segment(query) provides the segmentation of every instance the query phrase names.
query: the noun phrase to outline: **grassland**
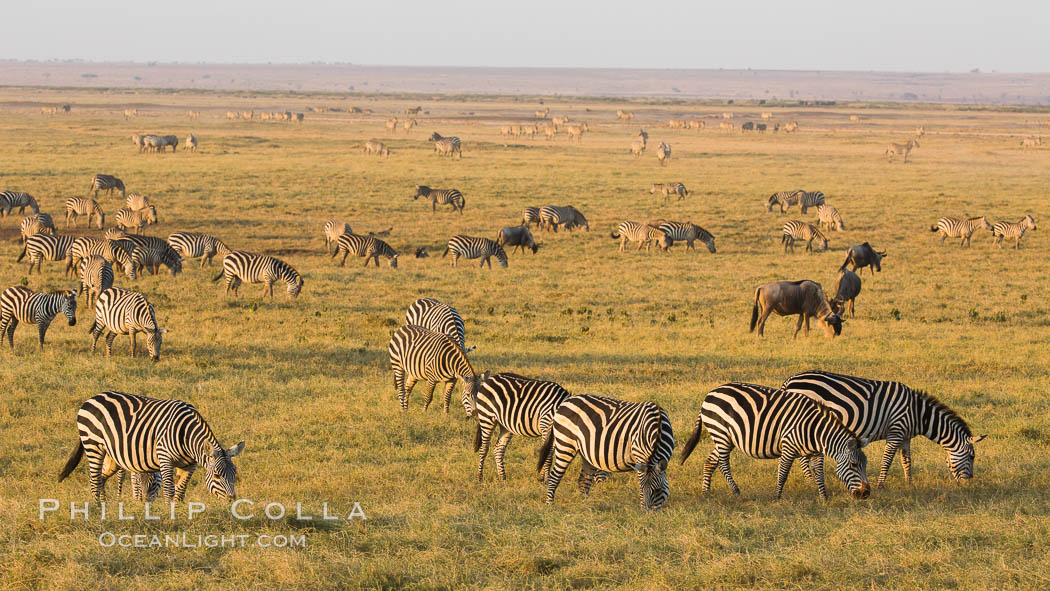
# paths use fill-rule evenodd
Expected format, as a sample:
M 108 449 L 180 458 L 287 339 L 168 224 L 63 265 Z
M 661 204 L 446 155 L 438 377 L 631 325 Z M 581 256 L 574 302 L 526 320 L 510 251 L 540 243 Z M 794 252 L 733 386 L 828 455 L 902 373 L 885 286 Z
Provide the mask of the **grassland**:
M 0 520 L 0 588 L 487 588 L 1030 589 L 1050 586 L 1046 547 L 1050 534 L 1050 428 L 1046 229 L 1028 233 L 1020 251 L 993 249 L 984 231 L 968 250 L 940 243 L 928 228 L 940 215 L 987 214 L 990 219 L 1050 218 L 1048 148 L 1022 153 L 1016 135 L 1030 132 L 1021 113 L 867 108 L 858 124 L 843 109 L 775 109 L 778 120 L 799 120 L 801 133 L 751 135 L 666 130 L 660 120 L 721 111 L 724 107 L 630 105 L 637 118 L 630 126 L 614 122 L 616 105 L 547 100 L 552 111 L 592 125 L 581 143 L 500 139 L 499 124 L 528 121 L 536 106 L 507 100 L 452 103 L 377 98 L 323 99 L 328 106 L 372 108 L 373 117 L 310 113 L 304 125 L 224 120 L 226 109 L 303 110 L 321 102 L 308 96 L 270 97 L 0 90 L 0 186 L 31 192 L 58 219 L 65 197 L 85 194 L 92 173 L 112 172 L 159 204 L 160 222 L 149 234 L 201 229 L 222 237 L 231 247 L 273 253 L 295 265 L 307 279 L 300 299 L 262 299 L 260 286 L 244 286 L 240 299 L 224 298 L 213 268 L 139 279 L 168 333 L 160 363 L 131 359 L 123 337 L 111 359 L 89 355 L 88 313 L 72 328 L 55 321 L 44 353 L 35 351 L 32 328 L 20 326 L 13 351 L 0 350 Z M 687 465 L 670 467 L 671 500 L 655 515 L 639 509 L 634 476 L 618 474 L 584 498 L 573 490 L 573 468 L 550 508 L 533 476 L 535 441 L 515 439 L 507 453 L 508 481 L 495 482 L 491 459 L 483 484 L 474 483 L 473 425 L 421 407 L 418 389 L 407 414 L 398 412 L 385 347 L 409 303 L 421 294 L 439 297 L 462 311 L 476 368 L 555 379 L 571 391 L 658 402 L 668 409 L 679 443 L 687 438 L 705 392 L 728 380 L 776 384 L 800 369 L 819 368 L 905 382 L 938 395 L 988 438 L 979 445 L 973 482 L 950 482 L 941 450 L 925 439 L 914 440 L 914 485 L 905 487 L 898 462 L 888 486 L 855 503 L 834 479 L 828 504 L 795 473 L 782 501 L 773 502 L 775 463 L 732 457 L 742 496 L 734 498 L 719 477 L 707 497 L 698 490 L 705 441 Z M 236 520 L 194 480 L 187 499 L 208 502 L 209 510 L 193 520 L 72 522 L 58 514 L 37 520 L 37 498 L 88 501 L 85 468 L 60 485 L 54 480 L 75 440 L 74 413 L 83 400 L 106 388 L 193 401 L 227 446 L 246 438 L 237 493 L 258 502 L 300 503 L 315 516 L 324 502 L 345 515 L 359 501 L 367 521 Z M 809 278 L 831 289 L 846 246 L 867 241 L 889 252 L 882 274 L 869 278 L 841 338 L 790 338 L 793 320 L 771 317 L 763 341 L 746 332 L 754 286 L 770 280 Z M 512 255 L 508 269 L 478 270 L 470 261 L 453 270 L 437 255 L 456 232 L 489 236 L 517 221 L 522 205 L 574 204 L 588 216 L 592 231 L 543 236 L 539 255 Z M 821 189 L 844 215 L 848 231 L 832 235 L 829 253 L 783 255 L 779 227 L 790 215 L 767 213 L 762 200 L 775 190 Z M 717 236 L 718 252 L 620 253 L 608 233 L 619 220 L 660 217 L 698 222 Z M 99 546 L 102 533 L 307 534 L 307 548 L 119 549 Z M 389 242 L 403 253 L 399 270 L 336 266 L 324 253 L 319 229 L 332 216 L 349 221 L 357 232 L 394 227 Z M 0 284 L 52 290 L 71 286 L 55 262 L 33 277 L 18 263 L 17 217 L 0 220 Z M 127 135 L 140 131 L 198 135 L 199 154 L 139 155 Z M 464 215 L 437 212 L 410 197 L 416 183 L 458 187 L 467 198 Z M 625 152 L 640 126 L 673 145 L 673 161 L 662 170 L 650 153 L 638 161 Z M 908 140 L 918 123 L 930 130 L 908 165 L 884 161 L 885 142 Z M 412 135 L 386 133 L 384 117 L 418 103 L 429 111 Z M 435 130 L 464 139 L 463 160 L 438 159 L 424 138 Z M 686 201 L 666 204 L 647 193 L 649 183 L 682 180 L 693 192 Z M 358 147 L 376 136 L 394 149 L 389 161 L 365 157 Z M 74 112 L 45 118 L 36 106 L 68 102 Z M 119 114 L 133 102 L 143 115 L 127 122 Z M 122 205 L 117 197 L 100 198 L 109 213 Z M 435 258 L 413 259 L 417 246 L 427 246 Z M 882 442 L 870 445 L 869 458 L 881 458 Z

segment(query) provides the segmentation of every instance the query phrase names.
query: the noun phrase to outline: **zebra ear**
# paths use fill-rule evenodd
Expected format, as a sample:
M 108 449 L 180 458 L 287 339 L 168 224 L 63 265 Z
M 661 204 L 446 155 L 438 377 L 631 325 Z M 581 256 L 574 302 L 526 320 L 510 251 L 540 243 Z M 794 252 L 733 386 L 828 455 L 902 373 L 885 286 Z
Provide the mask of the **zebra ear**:
M 159 334 L 165 334 L 169 332 L 169 330 L 167 329 L 158 329 L 156 332 Z
M 859 441 L 859 445 L 861 448 L 865 447 L 871 442 L 870 438 L 864 437 L 866 438 L 860 438 Z
M 974 444 L 982 440 L 987 436 L 985 435 L 979 435 L 977 436 L 972 436 L 967 438 L 968 442 L 972 444 Z
M 227 456 L 232 458 L 238 455 L 242 452 L 245 445 L 245 441 L 243 440 L 228 450 L 227 451 Z

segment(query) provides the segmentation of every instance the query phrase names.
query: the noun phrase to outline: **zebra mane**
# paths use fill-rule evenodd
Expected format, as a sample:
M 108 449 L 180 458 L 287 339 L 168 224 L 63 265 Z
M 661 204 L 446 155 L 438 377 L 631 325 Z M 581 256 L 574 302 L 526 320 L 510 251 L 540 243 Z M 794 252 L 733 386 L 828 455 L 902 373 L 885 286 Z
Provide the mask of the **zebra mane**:
M 922 390 L 912 390 L 919 400 L 932 408 L 934 412 L 942 414 L 950 421 L 960 426 L 967 437 L 972 436 L 972 432 L 966 421 L 953 410 L 934 396 Z

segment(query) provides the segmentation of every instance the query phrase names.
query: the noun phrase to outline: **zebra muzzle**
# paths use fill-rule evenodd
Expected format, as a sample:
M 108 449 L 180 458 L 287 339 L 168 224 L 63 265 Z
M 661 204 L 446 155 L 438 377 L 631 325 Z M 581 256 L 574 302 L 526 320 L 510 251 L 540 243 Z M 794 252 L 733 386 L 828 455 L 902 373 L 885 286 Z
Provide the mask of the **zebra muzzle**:
M 856 499 L 865 499 L 869 497 L 870 493 L 870 485 L 866 482 L 862 482 L 857 489 L 851 491 L 852 496 Z

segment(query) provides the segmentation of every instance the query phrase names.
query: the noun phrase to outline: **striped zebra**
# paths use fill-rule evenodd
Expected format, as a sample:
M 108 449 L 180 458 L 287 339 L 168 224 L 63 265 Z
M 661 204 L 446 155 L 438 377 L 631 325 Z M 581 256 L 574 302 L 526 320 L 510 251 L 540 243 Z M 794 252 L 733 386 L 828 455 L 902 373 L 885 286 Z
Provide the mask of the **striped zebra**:
M 199 141 L 194 134 L 191 133 L 186 136 L 185 143 L 188 148 L 190 152 L 196 152 L 199 145 Z
M 540 215 L 540 208 L 529 206 L 522 209 L 522 219 L 521 224 L 528 227 L 534 224 L 540 226 L 542 222 Z
M 689 222 L 666 221 L 661 219 L 649 223 L 650 226 L 656 227 L 665 233 L 673 246 L 674 241 L 686 241 L 687 248 L 695 250 L 694 241 L 698 240 L 706 245 L 710 253 L 716 253 L 715 240 L 714 236 L 704 229 Z
M 654 194 L 657 192 L 661 192 L 664 196 L 665 201 L 671 195 L 678 195 L 678 200 L 682 200 L 690 193 L 682 182 L 672 182 L 670 183 L 653 183 L 650 188 L 650 194 Z
M 457 189 L 432 189 L 426 186 L 420 185 L 416 185 L 416 192 L 413 198 L 414 201 L 421 197 L 428 199 L 432 202 L 432 213 L 436 211 L 437 204 L 446 205 L 450 205 L 453 212 L 457 210 L 462 214 L 465 204 L 465 200 L 461 192 Z
M 364 257 L 365 261 L 364 266 L 368 266 L 374 260 L 376 267 L 380 267 L 378 258 L 382 256 L 386 258 L 390 267 L 396 269 L 398 265 L 398 253 L 384 241 L 372 235 L 362 235 L 350 233 L 344 233 L 337 239 L 335 251 L 330 256 L 335 257 L 342 253 L 342 258 L 339 266 L 345 266 L 346 257 L 351 253 L 359 257 Z
M 986 436 L 973 436 L 966 422 L 947 406 L 926 392 L 913 390 L 900 382 L 872 380 L 821 371 L 807 371 L 792 376 L 784 382 L 783 389 L 807 396 L 832 412 L 862 441 L 887 440 L 877 486 L 884 484 L 896 453 L 900 451 L 905 480 L 910 483 L 911 452 L 909 440 L 922 434 L 947 451 L 947 464 L 952 477 L 964 479 L 972 478 L 974 469 L 974 445 Z
M 141 332 L 146 335 L 148 355 L 154 363 L 159 360 L 163 335 L 168 330 L 159 328 L 153 306 L 141 293 L 117 287 L 112 287 L 101 292 L 96 299 L 94 322 L 89 332 L 93 337 L 91 353 L 95 354 L 98 338 L 106 331 L 106 356 L 111 357 L 113 343 L 117 335 L 129 334 L 132 358 L 137 356 L 137 342 L 136 335 Z
M 781 214 L 785 213 L 788 208 L 799 203 L 800 196 L 805 192 L 802 190 L 794 190 L 792 191 L 782 191 L 772 194 L 767 200 L 767 211 L 772 212 L 774 206 L 779 206 Z
M 385 157 L 389 158 L 389 150 L 384 143 L 374 139 L 371 139 L 364 144 L 363 149 L 366 155 L 373 155 Z
M 136 234 L 129 234 L 125 233 L 122 239 L 130 242 L 133 246 L 131 258 L 136 271 L 141 268 L 145 268 L 152 275 L 156 275 L 161 265 L 166 266 L 173 277 L 182 272 L 182 260 L 178 253 L 164 240 L 156 237 Z
M 451 338 L 467 353 L 473 351 L 476 347 L 465 348 L 465 326 L 461 316 L 454 308 L 434 298 L 418 298 L 407 310 L 405 320 L 406 325 L 420 326 L 429 330 L 443 334 Z
M 666 252 L 672 244 L 665 231 L 647 224 L 627 220 L 620 223 L 615 231 L 611 232 L 611 237 L 621 241 L 619 251 L 624 252 L 628 241 L 639 243 L 638 250 L 645 246 L 648 253 L 654 241 L 657 242 L 657 246 Z
M 352 232 L 351 226 L 347 223 L 334 219 L 327 221 L 323 229 L 326 251 L 330 254 L 335 246 L 339 237 L 344 234 Z
M 97 217 L 98 227 L 101 230 L 104 226 L 105 215 L 101 207 L 95 199 L 84 197 L 71 197 L 65 201 L 66 215 L 66 227 L 68 228 L 72 222 L 73 228 L 77 227 L 76 218 L 82 215 L 87 216 L 87 222 L 90 227 L 92 217 Z
M 304 282 L 300 274 L 292 267 L 279 259 L 265 255 L 243 251 L 232 251 L 223 258 L 223 271 L 214 277 L 212 281 L 217 281 L 221 278 L 225 278 L 225 295 L 229 293 L 231 289 L 236 297 L 238 288 L 241 283 L 265 283 L 263 295 L 268 295 L 273 299 L 273 284 L 279 280 L 284 281 L 287 285 L 287 291 L 292 298 L 297 298 L 301 292 Z
M 25 192 L 15 191 L 2 191 L 0 194 L 0 217 L 11 214 L 14 208 L 18 207 L 18 213 L 23 214 L 26 207 L 30 208 L 33 214 L 40 214 L 38 203 L 35 198 L 31 195 Z
M 639 131 L 636 139 L 632 141 L 630 152 L 635 156 L 639 157 L 646 151 L 648 135 L 643 129 Z
M 39 293 L 22 286 L 14 286 L 6 289 L 0 295 L 0 340 L 5 336 L 10 346 L 13 350 L 13 336 L 19 322 L 32 323 L 37 326 L 39 339 L 39 350 L 43 350 L 47 329 L 57 314 L 62 313 L 67 317 L 70 326 L 74 326 L 76 322 L 77 290 L 56 291 L 49 293 Z
M 126 197 L 126 191 L 122 180 L 112 175 L 104 174 L 97 174 L 92 177 L 90 190 L 94 190 L 94 197 L 97 198 L 99 190 L 105 190 L 112 194 L 114 190 L 121 190 L 122 197 Z
M 790 220 L 783 225 L 782 232 L 782 243 L 786 253 L 790 247 L 791 252 L 794 252 L 794 242 L 798 240 L 807 242 L 806 251 L 809 252 L 813 250 L 813 244 L 814 240 L 820 241 L 821 245 L 820 250 L 828 250 L 828 239 L 813 225 L 803 221 L 797 220 Z
M 820 191 L 801 191 L 797 198 L 803 215 L 807 213 L 808 208 L 813 207 L 817 207 L 825 203 L 826 196 Z
M 622 110 L 617 110 L 616 112 L 618 119 L 628 121 L 634 118 L 634 112 L 626 112 Z
M 232 252 L 222 241 L 208 234 L 196 232 L 177 232 L 172 234 L 167 238 L 167 242 L 180 258 L 201 258 L 200 267 L 211 266 L 213 257 L 217 254 L 223 257 Z
M 435 143 L 435 151 L 440 155 L 445 155 L 449 156 L 458 155 L 461 159 L 462 155 L 462 145 L 461 140 L 457 137 L 453 136 L 443 137 L 438 132 L 434 132 L 429 139 Z
M 459 344 L 449 336 L 415 325 L 404 325 L 393 333 L 388 349 L 395 389 L 402 411 L 407 411 L 409 395 L 417 382 L 424 381 L 427 385 L 424 402 L 424 411 L 431 404 L 436 383 L 444 383 L 443 405 L 444 413 L 448 415 L 453 389 L 458 379 L 462 381 L 462 402 L 467 418 L 474 416 L 479 384 L 487 378 L 488 374 L 477 375 Z
M 20 241 L 24 243 L 28 237 L 41 233 L 52 234 L 56 234 L 56 229 L 52 218 L 49 214 L 43 213 L 39 213 L 23 218 L 20 224 Z
M 656 149 L 656 156 L 661 166 L 665 166 L 667 162 L 671 157 L 671 146 L 664 142 L 660 142 Z
M 78 266 L 80 281 L 80 293 L 84 293 L 85 305 L 92 306 L 100 294 L 113 286 L 114 276 L 112 264 L 100 255 L 91 255 L 81 260 Z
M 119 264 L 128 278 L 133 279 L 137 278 L 135 266 L 130 255 L 134 249 L 134 244 L 125 239 L 121 240 L 100 239 L 89 237 L 78 237 L 73 242 L 68 250 L 67 263 L 71 268 L 78 268 L 83 260 L 93 255 L 101 256 L 110 262 Z
M 565 229 L 570 231 L 577 227 L 582 227 L 589 232 L 589 223 L 580 211 L 572 206 L 556 206 L 548 205 L 542 207 L 539 212 L 541 229 L 557 232 L 559 226 L 564 226 Z
M 993 244 L 997 244 L 1001 249 L 1004 238 L 1015 238 L 1015 249 L 1019 249 L 1019 243 L 1027 229 L 1036 230 L 1036 224 L 1034 219 L 1031 215 L 1027 215 L 1017 223 L 1006 221 L 1000 221 L 994 224 L 992 228 L 993 237 Z
M 829 230 L 841 231 L 845 230 L 843 221 L 841 216 L 836 207 L 822 202 L 817 208 L 818 223 L 821 229 L 826 228 Z
M 695 423 L 694 433 L 684 447 L 680 462 L 684 463 L 699 442 L 703 428 L 707 429 L 715 446 L 705 461 L 702 472 L 702 492 L 710 491 L 711 478 L 716 466 L 722 473 L 735 495 L 741 492 L 732 477 L 729 461 L 730 452 L 736 447 L 750 457 L 760 459 L 779 459 L 778 478 L 775 498 L 780 499 L 789 472 L 795 459 L 808 458 L 809 474 L 815 481 L 821 500 L 827 500 L 823 467 L 824 454 L 836 460 L 836 474 L 855 498 L 867 498 L 870 492 L 866 470 L 867 460 L 862 448 L 866 442 L 858 439 L 836 416 L 802 394 L 751 384 L 733 382 L 717 387 L 706 395 Z
M 985 216 L 970 218 L 965 220 L 953 217 L 946 216 L 939 219 L 937 225 L 930 228 L 930 232 L 940 232 L 942 245 L 948 237 L 960 239 L 960 246 L 969 246 L 972 235 L 976 229 L 981 228 L 994 231 L 994 229 Z
M 558 486 L 570 462 L 579 454 L 583 462 L 578 484 L 580 491 L 587 495 L 594 481 L 606 473 L 635 471 L 639 481 L 639 499 L 643 508 L 650 510 L 660 510 L 670 496 L 666 472 L 675 444 L 671 423 L 666 412 L 654 402 L 628 402 L 597 395 L 578 395 L 564 400 L 555 410 L 551 428 L 540 451 L 536 470 L 541 471 L 549 461 L 547 482 L 546 503 L 551 504 Z
M 132 229 L 136 232 L 141 232 L 143 228 L 149 225 L 158 223 L 156 208 L 152 205 L 136 210 L 128 208 L 119 208 L 114 215 L 115 225 L 124 230 Z
M 474 450 L 478 455 L 477 481 L 482 481 L 484 463 L 488 453 L 493 434 L 498 435 L 494 453 L 499 480 L 506 480 L 504 461 L 505 451 L 513 435 L 525 437 L 546 437 L 553 424 L 555 411 L 561 403 L 570 397 L 570 393 L 554 382 L 537 380 L 506 372 L 493 375 L 479 385 L 476 406 L 477 426 L 474 441 Z M 549 455 L 548 462 L 541 474 L 542 481 L 546 481 L 546 474 L 549 470 Z
M 68 477 L 86 454 L 89 474 L 89 491 L 100 504 L 105 498 L 103 467 L 106 456 L 122 470 L 138 474 L 159 472 L 164 496 L 169 501 L 182 502 L 191 477 L 198 466 L 205 469 L 204 485 L 213 496 L 230 501 L 236 499 L 235 486 L 237 470 L 232 460 L 244 450 L 244 440 L 230 448 L 223 448 L 208 424 L 193 405 L 179 400 L 150 398 L 138 395 L 107 391 L 89 398 L 80 408 L 77 415 L 78 442 L 59 477 L 59 482 Z
M 133 498 L 137 501 L 149 503 L 154 502 L 160 492 L 161 480 L 159 471 L 145 473 L 133 473 L 131 478 L 132 484 Z M 104 456 L 101 477 L 103 484 L 116 474 L 117 480 L 117 498 L 122 497 L 124 480 L 126 476 L 126 471 L 120 468 L 108 454 Z
M 492 268 L 490 257 L 495 256 L 499 262 L 499 266 L 505 268 L 509 265 L 506 253 L 502 246 L 490 239 L 459 234 L 450 238 L 441 258 L 443 258 L 451 251 L 452 259 L 451 266 L 455 268 L 461 256 L 467 259 L 482 259 L 479 266 L 483 268 L 486 262 Z
M 914 149 L 920 147 L 917 137 L 905 144 L 897 143 L 892 143 L 888 144 L 885 153 L 887 160 L 891 162 L 896 155 L 902 155 L 904 163 L 907 163 L 907 159 L 910 152 Z
M 28 238 L 25 242 L 23 249 L 16 262 L 21 262 L 28 253 L 29 259 L 28 274 L 32 274 L 32 270 L 35 265 L 38 273 L 42 272 L 41 265 L 43 260 L 56 261 L 67 260 L 74 237 L 66 235 L 37 234 Z M 71 262 L 67 262 L 66 273 L 69 274 L 73 271 Z
M 149 198 L 143 195 L 136 193 L 127 194 L 126 203 L 126 208 L 133 210 L 140 210 L 152 206 L 153 204 Z

